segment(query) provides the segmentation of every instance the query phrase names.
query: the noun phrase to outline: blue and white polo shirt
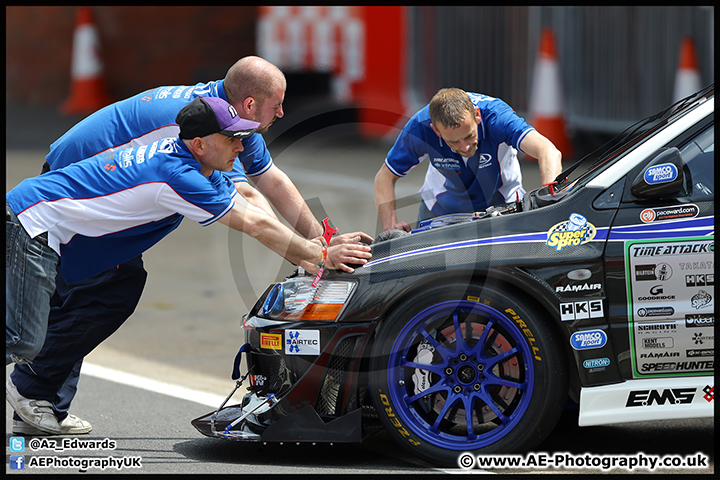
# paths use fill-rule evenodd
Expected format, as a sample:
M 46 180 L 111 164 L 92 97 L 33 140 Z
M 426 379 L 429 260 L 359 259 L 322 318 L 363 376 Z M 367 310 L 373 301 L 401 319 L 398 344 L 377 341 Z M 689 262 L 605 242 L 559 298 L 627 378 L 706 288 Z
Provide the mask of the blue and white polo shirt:
M 60 255 L 62 273 L 69 283 L 75 282 L 130 260 L 151 247 L 177 227 L 184 215 L 206 227 L 233 209 L 236 192 L 234 185 L 227 176 L 215 170 L 208 178 L 200 172 L 200 166 L 180 138 L 168 138 L 146 145 L 105 153 L 23 181 L 6 195 L 7 202 L 31 238 L 48 231 L 48 245 Z
M 478 149 L 472 157 L 466 158 L 456 153 L 432 130 L 428 105 L 414 115 L 405 126 L 387 156 L 385 164 L 394 175 L 402 177 L 424 160 L 429 159 L 428 170 L 420 193 L 427 207 L 434 216 L 455 213 L 466 213 L 484 210 L 487 206 L 505 203 L 521 199 L 525 193 L 517 153 L 521 142 L 533 129 L 502 100 L 477 93 L 468 93 L 473 104 L 479 108 L 481 117 L 478 127 Z
M 217 97 L 227 100 L 223 86 L 224 80 L 200 83 L 193 86 L 164 86 L 149 90 L 105 107 L 92 114 L 77 124 L 50 146 L 50 153 L 45 157 L 52 171 L 86 158 L 124 148 L 148 144 L 163 138 L 176 137 L 180 131 L 175 119 L 180 110 L 198 96 Z M 255 133 L 242 141 L 244 149 L 239 155 L 231 172 L 226 173 L 233 182 L 247 182 L 247 176 L 257 176 L 268 170 L 273 162 L 262 135 Z

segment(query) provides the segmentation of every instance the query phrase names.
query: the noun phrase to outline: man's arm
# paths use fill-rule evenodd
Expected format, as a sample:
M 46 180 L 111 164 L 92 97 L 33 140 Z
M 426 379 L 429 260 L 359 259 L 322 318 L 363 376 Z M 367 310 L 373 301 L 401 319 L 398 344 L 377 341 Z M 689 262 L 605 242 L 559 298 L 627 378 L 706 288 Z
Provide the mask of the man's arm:
M 393 228 L 403 229 L 407 231 L 411 230 L 410 224 L 403 222 L 398 222 L 395 206 L 396 205 L 395 184 L 400 177 L 397 176 L 390 171 L 387 166 L 383 163 L 374 180 L 374 198 L 379 217 L 384 231 Z
M 259 190 L 291 225 L 302 235 L 307 238 L 313 238 L 322 235 L 324 230 L 289 177 L 274 165 L 257 177 L 252 177 L 253 181 Z
M 551 141 L 538 132 L 534 130 L 525 136 L 520 145 L 522 151 L 538 160 L 538 166 L 540 170 L 542 184 L 546 184 L 551 182 L 562 172 L 562 154 L 554 145 Z
M 269 215 L 277 220 L 277 217 L 269 202 L 259 191 L 247 182 L 241 181 L 234 184 L 237 191 L 247 202 L 259 208 Z
M 236 197 L 234 207 L 218 220 L 223 224 L 247 234 L 256 239 L 268 248 L 292 263 L 312 273 L 316 272 L 321 259 L 322 250 L 321 246 L 297 235 L 276 219 L 268 215 L 262 210 Z M 347 264 L 364 265 L 371 256 L 369 245 L 345 244 L 328 247 L 327 268 L 338 269 L 350 272 L 355 270 Z

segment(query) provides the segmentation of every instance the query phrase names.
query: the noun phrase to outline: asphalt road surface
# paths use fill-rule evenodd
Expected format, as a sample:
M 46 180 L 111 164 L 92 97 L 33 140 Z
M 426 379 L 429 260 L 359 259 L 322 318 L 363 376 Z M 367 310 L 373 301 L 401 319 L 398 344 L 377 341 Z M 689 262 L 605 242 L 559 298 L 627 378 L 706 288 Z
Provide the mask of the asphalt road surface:
M 126 324 L 87 358 L 72 412 L 94 424 L 94 431 L 77 439 L 116 442 L 113 450 L 79 450 L 72 446 L 62 451 L 42 449 L 50 445 L 33 443 L 39 450 L 31 451 L 31 437 L 25 438 L 26 473 L 74 473 L 81 470 L 76 466 L 31 469 L 27 463 L 33 456 L 63 459 L 85 457 L 120 457 L 130 464 L 138 458 L 142 467 L 119 470 L 132 473 L 265 473 L 286 474 L 309 473 L 445 473 L 399 450 L 382 431 L 362 444 L 306 445 L 267 445 L 226 441 L 204 437 L 190 425 L 190 420 L 212 411 L 232 389 L 231 363 L 243 339 L 239 325 L 242 316 L 269 284 L 294 271 L 292 266 L 256 242 L 219 224 L 204 228 L 186 219 L 177 230 L 143 255 L 149 275 L 141 303 Z M 372 181 L 390 145 L 387 141 L 361 142 L 330 126 L 280 148 L 269 147 L 277 165 L 291 177 L 320 219 L 326 214 L 341 232 L 361 230 L 373 236 L 379 231 L 372 193 Z M 668 469 L 661 473 L 709 474 L 714 472 L 714 419 L 657 422 L 578 428 L 575 412 L 567 411 L 556 431 L 535 451 L 606 455 L 633 455 L 639 452 L 658 455 L 703 453 L 709 457 L 709 469 Z M 6 188 L 11 188 L 23 178 L 39 173 L 45 150 L 7 150 Z M 418 206 L 413 197 L 424 178 L 424 164 L 398 183 L 398 196 L 410 204 L 400 210 L 400 218 L 413 224 Z M 524 164 L 525 186 L 529 189 L 539 186 L 536 164 Z M 558 473 L 549 468 L 531 468 L 522 470 L 490 469 L 488 473 Z M 17 473 L 10 466 L 10 457 L 21 453 L 11 451 L 10 412 L 6 412 L 8 473 Z M 604 473 L 600 468 L 563 468 L 560 473 Z M 89 468 L 88 473 L 118 471 L 111 468 L 100 470 Z M 649 473 L 640 469 L 623 473 Z

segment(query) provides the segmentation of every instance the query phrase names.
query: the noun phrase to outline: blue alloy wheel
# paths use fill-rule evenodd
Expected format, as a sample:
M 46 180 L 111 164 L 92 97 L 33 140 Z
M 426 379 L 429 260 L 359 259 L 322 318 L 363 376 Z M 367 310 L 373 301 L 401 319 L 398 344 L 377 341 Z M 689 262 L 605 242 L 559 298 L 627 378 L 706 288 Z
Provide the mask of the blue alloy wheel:
M 455 466 L 460 453 L 469 451 L 479 453 L 508 453 L 531 447 L 538 443 L 552 430 L 562 410 L 567 394 L 567 364 L 554 327 L 545 319 L 539 320 L 536 306 L 523 302 L 511 295 L 480 287 L 458 285 L 438 287 L 418 294 L 394 310 L 378 331 L 371 360 L 371 397 L 383 423 L 391 436 L 409 451 L 433 463 Z

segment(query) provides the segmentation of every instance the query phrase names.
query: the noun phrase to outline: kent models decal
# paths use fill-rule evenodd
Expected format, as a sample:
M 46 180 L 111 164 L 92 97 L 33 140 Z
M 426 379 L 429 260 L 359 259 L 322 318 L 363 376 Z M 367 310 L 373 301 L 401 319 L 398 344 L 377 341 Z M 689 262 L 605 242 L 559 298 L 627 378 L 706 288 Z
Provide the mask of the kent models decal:
M 709 356 L 706 350 L 714 348 L 714 272 L 713 268 L 714 246 L 714 237 L 692 237 L 679 239 L 631 241 L 625 244 L 626 272 L 628 300 L 629 332 L 631 340 L 633 375 L 637 378 L 678 374 L 705 374 L 714 370 L 713 361 L 701 358 Z

